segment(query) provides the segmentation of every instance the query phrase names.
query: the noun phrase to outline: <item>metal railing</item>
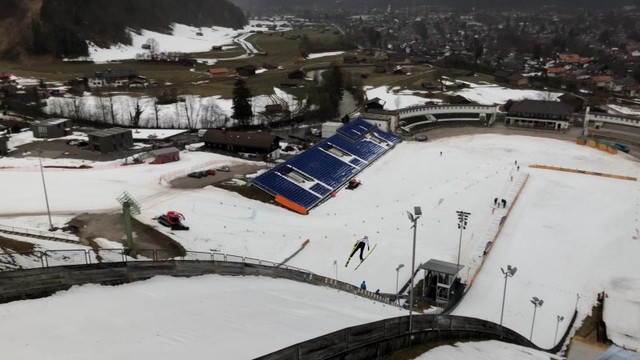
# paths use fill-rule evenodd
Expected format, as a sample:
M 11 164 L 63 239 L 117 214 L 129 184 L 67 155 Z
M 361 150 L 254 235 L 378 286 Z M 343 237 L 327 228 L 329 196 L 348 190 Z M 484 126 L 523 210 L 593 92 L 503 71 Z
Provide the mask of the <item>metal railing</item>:
M 73 235 L 56 232 L 48 231 L 44 231 L 33 229 L 3 225 L 0 225 L 0 232 L 4 232 L 11 233 L 28 236 L 34 236 L 50 238 L 54 239 L 58 239 L 69 242 L 79 242 L 79 238 L 77 236 Z
M 46 296 L 72 286 L 93 282 L 101 283 L 106 281 L 111 283 L 130 282 L 146 279 L 155 275 L 192 276 L 196 274 L 216 273 L 230 275 L 263 275 L 286 278 L 320 286 L 328 286 L 376 301 L 390 303 L 388 298 L 324 276 L 320 276 L 303 269 L 253 258 L 215 252 L 187 251 L 182 255 L 166 259 L 159 258 L 158 253 L 167 250 L 132 250 L 138 253 L 138 258 L 130 257 L 131 250 L 124 248 L 111 249 L 72 249 L 3 253 L 10 256 L 19 255 L 34 256 L 38 261 L 33 261 L 33 270 L 24 270 L 24 276 L 12 276 L 10 271 L 0 273 L 3 283 L 3 291 L 0 295 L 3 302 Z M 428 342 L 445 334 L 448 339 L 481 336 L 508 341 L 545 351 L 557 352 L 568 335 L 576 316 L 577 311 L 561 342 L 549 350 L 539 348 L 522 336 L 504 327 L 484 320 L 448 315 L 419 315 L 414 320 L 414 333 L 408 336 L 407 316 L 375 322 L 345 329 L 297 344 L 261 357 L 265 359 L 290 359 L 289 355 L 295 352 L 301 358 L 338 358 L 350 354 L 357 358 L 364 358 L 373 351 L 395 352 L 419 343 Z M 323 343 L 330 343 L 336 346 L 322 347 L 314 346 Z M 321 353 L 311 354 L 309 349 L 315 349 Z M 99 263 L 106 263 L 106 266 L 96 267 Z M 47 282 L 48 278 L 55 280 L 52 284 Z M 148 256 L 139 256 L 142 252 Z M 172 264 L 169 268 L 163 264 Z
M 196 262 L 203 262 L 257 265 L 280 270 L 281 269 L 293 271 L 300 273 L 302 281 L 315 285 L 328 286 L 379 302 L 387 304 L 396 305 L 390 296 L 376 293 L 361 289 L 357 286 L 339 281 L 333 278 L 317 275 L 308 270 L 284 264 L 280 264 L 270 261 L 255 258 L 217 252 L 195 251 L 186 251 L 183 255 L 172 256 L 170 250 L 158 249 L 137 249 L 131 250 L 127 248 L 101 248 L 99 249 L 68 249 L 22 252 L 10 252 L 0 253 L 0 255 L 20 255 L 27 259 L 32 257 L 31 261 L 22 261 L 13 268 L 6 268 L 2 271 L 17 271 L 30 269 L 60 267 L 79 265 L 88 265 L 104 263 L 164 262 L 175 261 Z
M 40 251 L 18 252 L 6 252 L 5 255 L 19 255 L 38 258 L 39 262 L 26 263 L 17 268 L 3 270 L 10 271 L 33 268 L 75 265 L 85 265 L 99 263 L 133 262 L 140 261 L 201 261 L 224 262 L 243 263 L 291 270 L 311 274 L 308 270 L 288 265 L 279 265 L 274 262 L 260 259 L 216 252 L 194 251 L 186 251 L 183 255 L 175 256 L 164 256 L 174 252 L 163 249 L 136 249 L 132 250 L 127 248 L 102 248 L 98 249 L 64 249 Z M 130 255 L 135 253 L 135 257 Z
M 398 317 L 350 327 L 299 343 L 259 357 L 253 360 L 317 359 L 363 359 L 382 358 L 421 344 L 440 344 L 444 342 L 467 341 L 471 339 L 493 339 L 516 344 L 544 351 L 523 336 L 510 329 L 485 320 L 460 316 L 444 315 L 420 315 L 413 318 L 414 331 L 409 333 L 409 316 Z

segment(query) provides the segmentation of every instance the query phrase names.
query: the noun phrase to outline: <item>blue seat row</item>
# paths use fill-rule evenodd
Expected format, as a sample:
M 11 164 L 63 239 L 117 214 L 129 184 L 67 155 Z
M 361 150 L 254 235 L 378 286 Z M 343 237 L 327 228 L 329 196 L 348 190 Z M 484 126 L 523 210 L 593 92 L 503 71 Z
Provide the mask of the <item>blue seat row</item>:
M 304 188 L 293 181 L 282 176 L 273 170 L 266 172 L 255 178 L 252 183 L 267 192 L 273 195 L 280 195 L 299 204 L 307 209 L 310 209 L 323 199 Z
M 308 210 L 315 206 L 356 175 L 365 167 L 383 155 L 402 140 L 398 137 L 383 131 L 361 119 L 356 119 L 339 129 L 336 134 L 255 178 L 252 184 L 273 195 L 280 195 L 302 206 Z M 308 182 L 302 185 L 294 179 L 303 179 Z M 365 138 L 375 136 L 377 141 Z M 332 147 L 339 150 L 331 150 Z
M 343 126 L 337 130 L 337 133 L 341 134 L 351 140 L 356 141 L 360 139 L 373 128 L 376 127 L 360 118 L 351 121 Z

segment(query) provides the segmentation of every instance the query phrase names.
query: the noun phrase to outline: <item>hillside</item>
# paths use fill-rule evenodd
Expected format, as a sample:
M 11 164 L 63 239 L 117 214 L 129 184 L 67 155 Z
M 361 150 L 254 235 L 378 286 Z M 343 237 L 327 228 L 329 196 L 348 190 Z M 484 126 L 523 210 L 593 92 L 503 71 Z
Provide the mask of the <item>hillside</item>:
M 104 47 L 118 42 L 128 44 L 130 40 L 127 29 L 136 30 L 145 29 L 159 31 L 169 31 L 171 22 L 200 27 L 219 26 L 236 28 L 244 26 L 247 22 L 241 9 L 225 0 L 111 0 L 107 2 L 96 0 L 3 0 L 3 11 L 0 15 L 0 33 L 9 34 L 0 39 L 0 59 L 15 60 L 25 55 L 53 55 L 59 57 L 87 55 L 87 40 Z
M 613 0 L 605 2 L 594 0 L 566 0 L 520 1 L 516 2 L 508 0 L 399 0 L 392 1 L 386 0 L 358 0 L 346 1 L 338 1 L 342 7 L 352 9 L 386 9 L 390 4 L 393 10 L 406 6 L 429 5 L 440 5 L 452 8 L 463 9 L 469 9 L 473 8 L 480 9 L 484 8 L 489 9 L 512 10 L 520 9 L 539 10 L 541 5 L 549 7 L 568 9 L 582 8 L 587 9 L 601 9 L 614 10 L 625 5 L 637 5 L 637 0 Z M 336 2 L 319 2 L 311 0 L 230 0 L 247 11 L 267 9 L 272 10 L 280 9 L 287 10 L 314 9 L 336 10 Z

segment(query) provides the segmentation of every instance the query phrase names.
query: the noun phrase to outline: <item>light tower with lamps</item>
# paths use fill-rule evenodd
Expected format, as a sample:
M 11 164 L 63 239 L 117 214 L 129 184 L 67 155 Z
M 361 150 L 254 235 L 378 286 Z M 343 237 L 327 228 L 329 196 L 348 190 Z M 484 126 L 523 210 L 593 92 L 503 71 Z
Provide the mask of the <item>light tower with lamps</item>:
M 505 279 L 503 294 L 502 305 L 500 321 L 500 325 L 502 326 L 503 319 L 504 307 L 506 295 L 507 280 L 509 277 L 513 277 L 517 271 L 517 267 L 512 267 L 511 265 L 507 265 L 507 271 L 505 271 L 502 267 L 501 270 Z
M 417 221 L 422 214 L 421 207 L 419 206 L 414 206 L 414 213 L 407 211 L 408 217 L 412 223 L 413 233 L 412 261 L 411 273 L 410 282 L 410 289 L 409 320 L 409 333 L 412 338 L 412 313 L 414 297 L 414 291 L 413 287 L 415 271 L 415 251 L 416 243 L 417 225 Z
M 461 243 L 463 230 L 466 229 L 467 222 L 469 215 L 472 215 L 470 213 L 462 211 L 457 211 L 458 217 L 458 227 L 460 230 L 459 243 L 457 261 L 456 265 L 459 269 L 460 259 Z
M 533 317 L 531 330 L 530 337 L 530 341 L 532 341 L 532 337 L 534 328 L 536 312 L 537 308 L 542 306 L 544 302 L 543 300 L 538 298 L 539 297 L 533 297 L 530 301 L 534 306 L 534 312 Z

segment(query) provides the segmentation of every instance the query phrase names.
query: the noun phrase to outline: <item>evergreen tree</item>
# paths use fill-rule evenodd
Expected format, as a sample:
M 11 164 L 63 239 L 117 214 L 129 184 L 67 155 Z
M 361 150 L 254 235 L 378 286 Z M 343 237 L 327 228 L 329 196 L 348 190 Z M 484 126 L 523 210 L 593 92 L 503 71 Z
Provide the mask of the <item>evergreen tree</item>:
M 49 49 L 48 50 L 47 40 L 44 33 L 41 25 L 39 21 L 33 21 L 32 24 L 32 39 L 31 46 L 27 48 L 28 52 L 35 55 L 43 55 L 48 53 Z
M 232 117 L 237 120 L 240 126 L 250 125 L 250 121 L 253 116 L 251 101 L 252 96 L 251 92 L 246 83 L 242 78 L 238 77 L 235 82 L 233 92 L 232 103 L 233 115 Z
M 312 50 L 312 46 L 309 38 L 306 34 L 304 35 L 303 35 L 299 44 L 299 50 L 301 57 L 306 58 L 308 57 Z
M 333 64 L 328 70 L 323 73 L 323 81 L 320 87 L 320 94 L 321 100 L 319 105 L 321 110 L 333 118 L 338 115 L 339 106 L 343 96 L 344 90 L 344 80 L 342 72 L 337 64 Z

